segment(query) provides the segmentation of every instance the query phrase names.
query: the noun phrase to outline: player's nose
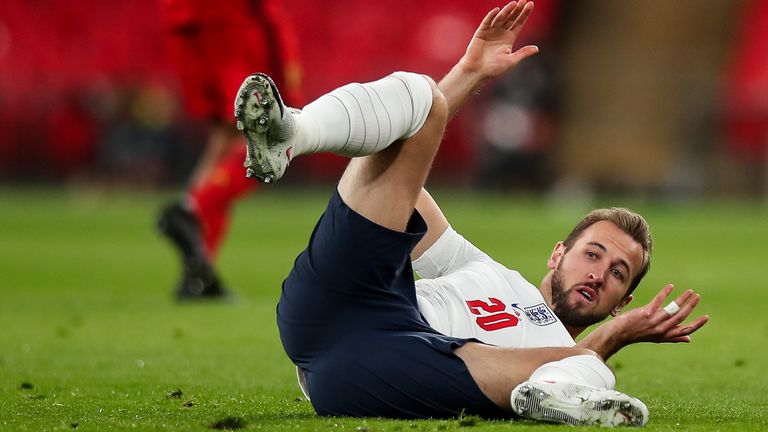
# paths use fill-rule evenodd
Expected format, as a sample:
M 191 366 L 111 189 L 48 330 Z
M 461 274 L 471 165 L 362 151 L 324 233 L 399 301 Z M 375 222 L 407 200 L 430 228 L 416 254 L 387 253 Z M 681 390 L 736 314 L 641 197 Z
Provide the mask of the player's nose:
M 604 273 L 600 271 L 594 270 L 589 272 L 588 276 L 588 280 L 593 283 L 599 284 L 603 284 L 602 283 L 604 279 Z

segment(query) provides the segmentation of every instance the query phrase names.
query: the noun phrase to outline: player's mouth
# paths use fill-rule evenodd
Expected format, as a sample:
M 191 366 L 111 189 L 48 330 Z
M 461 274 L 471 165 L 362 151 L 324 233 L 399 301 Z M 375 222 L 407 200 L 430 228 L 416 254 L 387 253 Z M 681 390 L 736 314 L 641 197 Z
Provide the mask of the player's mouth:
M 589 303 L 591 304 L 596 302 L 597 298 L 597 294 L 595 290 L 587 286 L 578 286 L 576 289 L 577 293 Z

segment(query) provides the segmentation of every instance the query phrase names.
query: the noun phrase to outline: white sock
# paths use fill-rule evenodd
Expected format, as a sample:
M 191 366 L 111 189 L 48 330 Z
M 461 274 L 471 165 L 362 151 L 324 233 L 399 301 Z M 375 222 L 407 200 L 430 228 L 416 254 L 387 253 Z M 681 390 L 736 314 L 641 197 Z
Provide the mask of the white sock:
M 411 137 L 421 129 L 431 108 L 432 98 L 432 90 L 426 78 L 418 73 L 396 72 L 377 81 L 362 84 L 354 83 L 343 86 L 321 97 L 303 108 L 300 114 L 294 114 L 296 125 L 296 132 L 294 144 L 294 155 L 322 152 L 331 152 L 350 157 L 368 155 L 381 150 L 397 140 Z
M 567 382 L 588 385 L 595 387 L 613 390 L 615 387 L 615 377 L 612 371 L 600 360 L 597 357 L 589 355 L 579 355 L 565 358 L 559 361 L 551 362 L 543 365 L 533 372 L 529 380 L 534 381 Z

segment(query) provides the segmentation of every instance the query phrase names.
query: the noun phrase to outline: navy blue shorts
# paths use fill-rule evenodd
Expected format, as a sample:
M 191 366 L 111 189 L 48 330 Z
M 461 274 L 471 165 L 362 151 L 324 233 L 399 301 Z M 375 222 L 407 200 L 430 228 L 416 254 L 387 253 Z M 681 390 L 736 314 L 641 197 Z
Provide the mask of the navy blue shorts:
M 317 414 L 324 415 L 367 416 L 395 418 L 430 418 L 453 417 L 463 412 L 492 418 L 505 417 L 505 413 L 481 392 L 464 363 L 453 351 L 470 340 L 445 336 L 430 327 L 418 311 L 410 253 L 426 231 L 426 223 L 415 211 L 405 233 L 393 231 L 373 223 L 349 208 L 336 191 L 314 230 L 307 249 L 300 254 L 284 284 L 277 310 L 277 320 L 283 345 L 288 355 L 296 365 L 305 370 L 310 398 Z

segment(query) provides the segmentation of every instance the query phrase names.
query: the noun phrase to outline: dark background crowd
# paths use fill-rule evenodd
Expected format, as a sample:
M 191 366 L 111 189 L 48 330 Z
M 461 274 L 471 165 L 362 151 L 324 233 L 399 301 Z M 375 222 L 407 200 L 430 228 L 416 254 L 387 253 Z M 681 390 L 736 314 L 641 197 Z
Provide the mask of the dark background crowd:
M 542 53 L 504 79 L 486 86 L 449 126 L 435 169 L 435 181 L 450 185 L 506 190 L 542 191 L 564 197 L 603 192 L 616 192 L 677 197 L 727 196 L 766 198 L 768 189 L 768 0 L 580 1 L 536 0 L 536 9 L 522 42 L 539 44 Z M 184 110 L 182 88 L 170 62 L 165 34 L 184 11 L 166 7 L 173 0 L 134 0 L 126 2 L 71 0 L 5 0 L 0 3 L 0 181 L 7 184 L 48 183 L 99 184 L 158 188 L 184 183 L 205 145 L 204 126 Z M 278 6 L 296 56 L 286 67 L 299 86 L 303 103 L 347 82 L 373 80 L 395 70 L 421 71 L 439 79 L 462 53 L 476 25 L 496 1 L 429 0 L 334 1 L 287 0 L 258 2 Z M 331 156 L 312 156 L 288 182 L 331 181 L 338 175 L 345 161 Z M 199 0 L 208 20 L 221 2 Z

